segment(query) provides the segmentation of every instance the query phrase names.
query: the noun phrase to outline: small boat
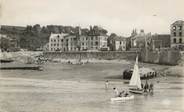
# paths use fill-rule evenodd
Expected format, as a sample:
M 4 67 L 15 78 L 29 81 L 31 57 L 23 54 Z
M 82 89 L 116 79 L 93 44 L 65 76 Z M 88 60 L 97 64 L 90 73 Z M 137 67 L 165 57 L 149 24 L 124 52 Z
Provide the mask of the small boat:
M 143 94 L 144 93 L 143 89 L 139 89 L 135 88 L 136 89 L 132 88 L 129 88 L 129 92 L 137 94 Z
M 9 63 L 14 61 L 15 60 L 7 59 L 0 59 L 0 63 Z
M 129 95 L 131 96 L 121 97 L 117 97 L 111 98 L 111 101 L 124 101 L 134 99 L 134 95 Z
M 130 81 L 129 86 L 130 86 L 129 91 L 129 92 L 139 94 L 143 94 L 144 92 L 143 88 L 141 86 L 141 82 L 139 69 L 138 64 L 138 57 L 137 55 L 136 60 L 133 71 Z

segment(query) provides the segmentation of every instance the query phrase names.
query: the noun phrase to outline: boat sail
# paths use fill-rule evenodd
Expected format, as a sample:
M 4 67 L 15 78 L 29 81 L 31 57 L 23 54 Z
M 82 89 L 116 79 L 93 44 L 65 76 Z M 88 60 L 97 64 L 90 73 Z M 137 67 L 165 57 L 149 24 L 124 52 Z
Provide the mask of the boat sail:
M 136 60 L 134 67 L 132 76 L 130 80 L 129 86 L 132 87 L 128 90 L 131 92 L 136 93 L 143 93 L 143 90 L 141 86 L 141 82 L 139 69 L 138 64 L 138 57 L 137 55 Z

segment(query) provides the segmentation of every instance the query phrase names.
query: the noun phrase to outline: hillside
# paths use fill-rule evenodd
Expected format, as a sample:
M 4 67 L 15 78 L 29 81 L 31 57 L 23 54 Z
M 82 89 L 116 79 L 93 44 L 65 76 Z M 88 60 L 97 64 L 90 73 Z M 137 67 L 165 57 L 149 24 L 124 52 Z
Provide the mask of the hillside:
M 54 33 L 64 33 L 73 34 L 77 34 L 79 33 L 79 29 L 81 30 L 81 34 L 84 35 L 92 35 L 96 34 L 97 35 L 103 34 L 107 34 L 107 30 L 104 29 L 100 27 L 96 26 L 90 27 L 90 29 L 86 28 L 82 28 L 71 26 L 53 25 L 41 26 L 38 24 L 32 26 L 31 25 L 25 26 L 27 27 L 17 26 L 12 26 L 2 25 L 1 27 L 0 34 L 4 34 L 16 40 L 18 44 L 18 47 L 30 50 L 35 50 L 43 46 L 47 43 L 48 43 L 49 37 L 51 32 Z

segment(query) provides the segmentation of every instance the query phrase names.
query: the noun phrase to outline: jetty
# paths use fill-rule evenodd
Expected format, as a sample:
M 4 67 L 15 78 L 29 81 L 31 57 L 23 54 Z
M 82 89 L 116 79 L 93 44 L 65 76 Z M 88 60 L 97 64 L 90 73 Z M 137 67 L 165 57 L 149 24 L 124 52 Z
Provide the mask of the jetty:
M 24 64 L 20 63 L 22 64 L 18 63 L 10 63 L 12 64 L 8 63 L 1 63 L 0 66 L 0 70 L 42 70 L 42 66 L 37 65 L 33 64 Z

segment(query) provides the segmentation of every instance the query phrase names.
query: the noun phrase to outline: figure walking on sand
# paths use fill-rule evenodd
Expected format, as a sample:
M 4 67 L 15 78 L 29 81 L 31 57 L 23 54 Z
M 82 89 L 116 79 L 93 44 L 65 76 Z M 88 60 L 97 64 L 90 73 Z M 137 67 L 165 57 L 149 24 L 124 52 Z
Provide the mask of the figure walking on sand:
M 105 86 L 106 91 L 109 87 L 109 82 L 110 81 L 106 80 L 105 85 Z
M 115 96 L 115 97 L 119 97 L 119 90 L 118 92 L 117 88 L 113 88 Z

